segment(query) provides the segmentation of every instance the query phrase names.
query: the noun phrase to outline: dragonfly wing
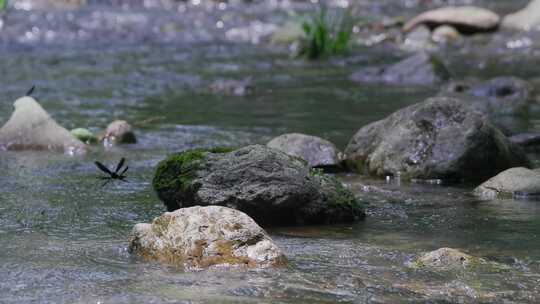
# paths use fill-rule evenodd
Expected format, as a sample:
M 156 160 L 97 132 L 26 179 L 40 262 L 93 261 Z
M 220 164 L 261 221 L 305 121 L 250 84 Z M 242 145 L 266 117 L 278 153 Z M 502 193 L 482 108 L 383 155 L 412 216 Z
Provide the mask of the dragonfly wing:
M 118 173 L 120 169 L 121 169 L 124 164 L 125 160 L 125 158 L 121 158 L 121 159 L 117 166 L 115 170 L 115 173 Z
M 98 161 L 96 161 L 94 162 L 97 167 L 104 172 L 110 175 L 112 175 L 112 172 L 104 165 Z
M 126 173 L 129 168 L 129 166 L 126 166 L 124 170 L 122 171 L 120 175 L 122 175 L 120 176 L 124 175 L 124 173 Z

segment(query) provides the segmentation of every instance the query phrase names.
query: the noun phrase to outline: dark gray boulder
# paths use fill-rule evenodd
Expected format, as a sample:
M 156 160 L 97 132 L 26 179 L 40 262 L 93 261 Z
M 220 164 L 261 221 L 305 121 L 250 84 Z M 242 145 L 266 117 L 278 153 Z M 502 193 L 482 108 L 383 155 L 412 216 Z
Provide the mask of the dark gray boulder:
M 154 189 L 170 211 L 185 207 L 213 205 L 224 206 L 242 211 L 255 219 L 257 223 L 267 225 L 318 224 L 323 223 L 351 222 L 364 216 L 363 207 L 350 190 L 346 189 L 336 178 L 322 174 L 318 170 L 310 168 L 303 160 L 288 155 L 280 151 L 260 145 L 253 145 L 229 152 L 225 151 L 217 151 L 191 150 L 171 155 L 158 165 L 153 181 Z
M 296 133 L 290 133 L 281 135 L 273 139 L 267 143 L 267 146 L 281 151 L 293 156 L 299 157 L 307 161 L 308 165 L 314 167 L 333 170 L 332 169 L 340 167 L 343 155 L 336 147 L 333 143 L 318 137 Z
M 380 176 L 401 174 L 404 178 L 426 179 L 475 180 L 490 177 L 507 168 L 518 166 L 528 166 L 529 162 L 521 149 L 513 144 L 479 112 L 457 98 L 445 97 L 434 97 L 395 112 L 385 119 L 370 124 L 360 129 L 351 140 L 345 151 L 348 165 L 359 172 Z
M 359 82 L 381 82 L 396 85 L 431 85 L 443 82 L 450 78 L 450 74 L 444 63 L 436 56 L 425 52 L 421 52 L 397 63 L 386 67 L 372 67 L 366 68 L 354 73 L 350 77 L 351 80 Z

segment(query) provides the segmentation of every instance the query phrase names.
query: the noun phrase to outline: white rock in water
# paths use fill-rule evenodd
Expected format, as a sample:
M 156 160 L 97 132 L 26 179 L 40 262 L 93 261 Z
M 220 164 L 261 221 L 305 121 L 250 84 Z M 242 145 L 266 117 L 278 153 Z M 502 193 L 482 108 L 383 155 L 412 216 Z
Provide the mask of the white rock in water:
M 86 152 L 86 145 L 74 137 L 69 131 L 57 124 L 54 120 L 41 106 L 33 97 L 25 96 L 14 101 L 14 111 L 8 121 L 0 130 L 0 150 L 47 150 L 61 152 L 69 154 L 81 154 Z
M 489 32 L 497 29 L 500 22 L 500 17 L 493 12 L 479 7 L 469 6 L 458 6 L 460 7 L 448 6 L 424 12 L 411 20 L 404 25 L 403 30 L 405 32 L 409 32 L 417 26 L 423 24 L 433 29 L 441 25 L 450 25 L 454 27 L 460 32 L 465 33 Z
M 252 219 L 244 213 L 230 208 L 215 206 L 202 207 L 197 206 L 179 209 L 173 212 L 167 212 L 153 220 L 151 224 L 142 223 L 135 225 L 131 234 L 129 244 L 130 252 L 135 253 L 146 259 L 153 260 L 188 268 L 204 268 L 214 266 L 236 266 L 259 267 L 280 266 L 286 262 L 285 256 L 260 226 Z
M 504 28 L 514 29 L 527 31 L 539 28 L 540 24 L 540 0 L 533 0 L 523 9 L 514 13 L 508 15 L 504 17 L 502 24 Z
M 506 170 L 489 179 L 474 190 L 475 195 L 485 199 L 506 198 L 512 197 L 515 194 L 526 196 L 536 196 L 540 195 L 540 172 L 536 170 L 532 170 L 522 167 L 514 167 Z

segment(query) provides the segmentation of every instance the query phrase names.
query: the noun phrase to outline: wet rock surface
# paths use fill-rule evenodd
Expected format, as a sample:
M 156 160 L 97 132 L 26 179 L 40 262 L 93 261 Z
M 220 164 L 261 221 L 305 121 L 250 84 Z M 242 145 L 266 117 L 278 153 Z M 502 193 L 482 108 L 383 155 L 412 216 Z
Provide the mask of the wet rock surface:
M 469 6 L 463 6 L 459 7 L 445 7 L 425 12 L 412 19 L 403 26 L 403 31 L 407 32 L 422 24 L 428 26 L 431 30 L 442 25 L 451 25 L 463 34 L 471 34 L 485 32 L 492 32 L 498 28 L 500 21 L 500 17 L 493 12 L 479 7 Z
M 335 145 L 330 142 L 319 137 L 296 133 L 279 135 L 267 143 L 268 147 L 279 150 L 289 155 L 302 158 L 312 167 L 332 169 L 337 169 L 341 166 L 341 162 L 343 157 L 342 152 L 337 149 Z
M 87 149 L 85 145 L 77 139 L 67 130 L 58 124 L 41 106 L 33 97 L 25 96 L 14 101 L 14 111 L 8 121 L 4 124 L 0 130 L 0 149 L 7 150 L 45 150 L 58 152 L 62 152 L 68 154 L 80 154 L 85 153 Z
M 304 161 L 277 150 L 258 145 L 254 145 L 226 153 L 216 153 L 194 150 L 179 153 L 169 157 L 158 165 L 153 181 L 154 189 L 170 211 L 195 205 L 216 205 L 225 206 L 243 211 L 253 218 L 257 223 L 265 225 L 286 225 L 328 223 L 351 222 L 363 217 L 364 213 L 362 205 L 355 196 L 338 181 L 335 177 L 324 175 L 315 169 L 311 169 Z
M 232 266 L 261 267 L 282 266 L 286 264 L 286 259 L 283 253 L 262 228 L 257 225 L 249 216 L 237 210 L 216 206 L 200 207 L 193 207 L 180 209 L 173 212 L 168 212 L 154 219 L 151 224 L 136 224 L 130 235 L 129 246 L 130 252 L 149 260 L 155 260 L 189 269 L 194 268 L 206 268 L 214 266 Z
M 469 255 L 460 251 L 456 249 L 450 248 L 445 247 L 423 254 L 414 262 L 414 266 L 419 268 L 424 267 L 433 268 L 450 269 L 454 269 L 467 268 L 480 263 L 486 263 L 486 261 L 482 259 Z
M 531 149 L 532 150 L 536 150 L 540 149 L 540 133 L 522 133 L 520 134 L 516 134 L 512 136 L 509 137 L 509 140 L 515 144 L 520 146 L 526 149 L 527 150 Z
M 508 169 L 489 179 L 474 190 L 474 194 L 484 199 L 507 198 L 517 197 L 520 198 L 536 198 L 540 197 L 540 170 L 532 170 L 521 167 Z
M 508 29 L 529 31 L 537 28 L 540 24 L 540 1 L 536 0 L 532 0 L 526 7 L 518 11 L 508 15 L 503 18 L 502 25 L 503 27 Z
M 447 97 L 435 97 L 395 112 L 385 119 L 370 124 L 362 128 L 354 135 L 345 151 L 348 165 L 359 172 L 382 177 L 389 175 L 399 175 L 406 179 L 467 179 L 472 180 L 486 178 L 508 168 L 529 164 L 524 152 L 512 143 L 481 114 L 459 99 Z
M 100 136 L 100 140 L 107 146 L 121 144 L 127 144 L 136 143 L 137 141 L 133 128 L 127 121 L 123 120 L 115 120 L 108 125 L 103 135 Z
M 397 63 L 386 67 L 372 67 L 366 68 L 354 73 L 350 77 L 351 80 L 359 82 L 379 82 L 397 85 L 431 85 L 443 82 L 450 78 L 450 73 L 441 60 L 437 56 L 429 54 L 425 52 L 421 52 Z

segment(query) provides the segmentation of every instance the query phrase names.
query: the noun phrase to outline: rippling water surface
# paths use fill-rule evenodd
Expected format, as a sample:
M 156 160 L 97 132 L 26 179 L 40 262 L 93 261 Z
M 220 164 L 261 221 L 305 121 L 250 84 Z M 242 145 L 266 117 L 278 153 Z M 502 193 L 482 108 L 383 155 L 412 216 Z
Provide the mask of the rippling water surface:
M 107 150 L 97 147 L 86 156 L 72 157 L 42 152 L 1 152 L 0 159 L 0 303 L 334 303 L 466 302 L 540 303 L 540 202 L 507 200 L 479 202 L 469 196 L 470 186 L 385 185 L 380 181 L 367 181 L 351 174 L 339 177 L 358 193 L 365 183 L 386 188 L 392 195 L 371 194 L 366 221 L 351 225 L 319 227 L 274 228 L 268 231 L 290 259 L 290 267 L 278 270 L 216 270 L 186 273 L 174 268 L 141 261 L 127 253 L 127 235 L 135 223 L 148 222 L 165 210 L 150 187 L 154 166 L 169 153 L 193 147 L 234 146 L 262 143 L 283 132 L 303 132 L 327 138 L 343 148 L 357 129 L 400 108 L 436 94 L 438 88 L 423 87 L 411 88 L 353 84 L 347 77 L 353 70 L 376 63 L 393 61 L 406 54 L 391 47 L 356 48 L 351 56 L 314 64 L 291 58 L 286 47 L 268 45 L 265 33 L 288 18 L 291 10 L 310 10 L 310 4 L 268 1 L 250 3 L 88 1 L 88 5 L 74 9 L 24 10 L 31 1 L 16 1 L 4 16 L 0 37 L 0 121 L 8 120 L 14 100 L 36 84 L 36 96 L 48 112 L 65 128 L 86 127 L 97 132 L 115 118 L 126 119 L 134 124 L 140 142 Z M 533 67 L 537 67 L 537 45 L 516 52 L 504 47 L 506 42 L 524 38 L 510 33 L 482 44 L 490 53 L 453 54 L 448 57 L 457 76 L 491 77 L 509 72 L 535 82 Z M 441 273 L 412 269 L 406 266 L 418 253 L 448 246 L 509 266 L 504 271 L 491 273 Z M 112 164 L 125 155 L 130 163 L 129 183 L 116 183 L 102 189 L 95 177 L 99 174 L 93 164 L 95 158 Z M 356 1 L 355 6 L 364 9 L 363 15 L 383 16 L 399 10 L 409 16 L 430 6 L 419 6 L 420 1 Z M 253 93 L 244 97 L 212 93 L 208 86 L 216 80 L 252 78 Z M 518 131 L 540 131 L 540 117 L 533 113 L 525 117 L 509 118 Z M 505 13 L 519 7 L 526 1 L 475 1 Z M 471 61 L 479 66 L 471 70 Z

